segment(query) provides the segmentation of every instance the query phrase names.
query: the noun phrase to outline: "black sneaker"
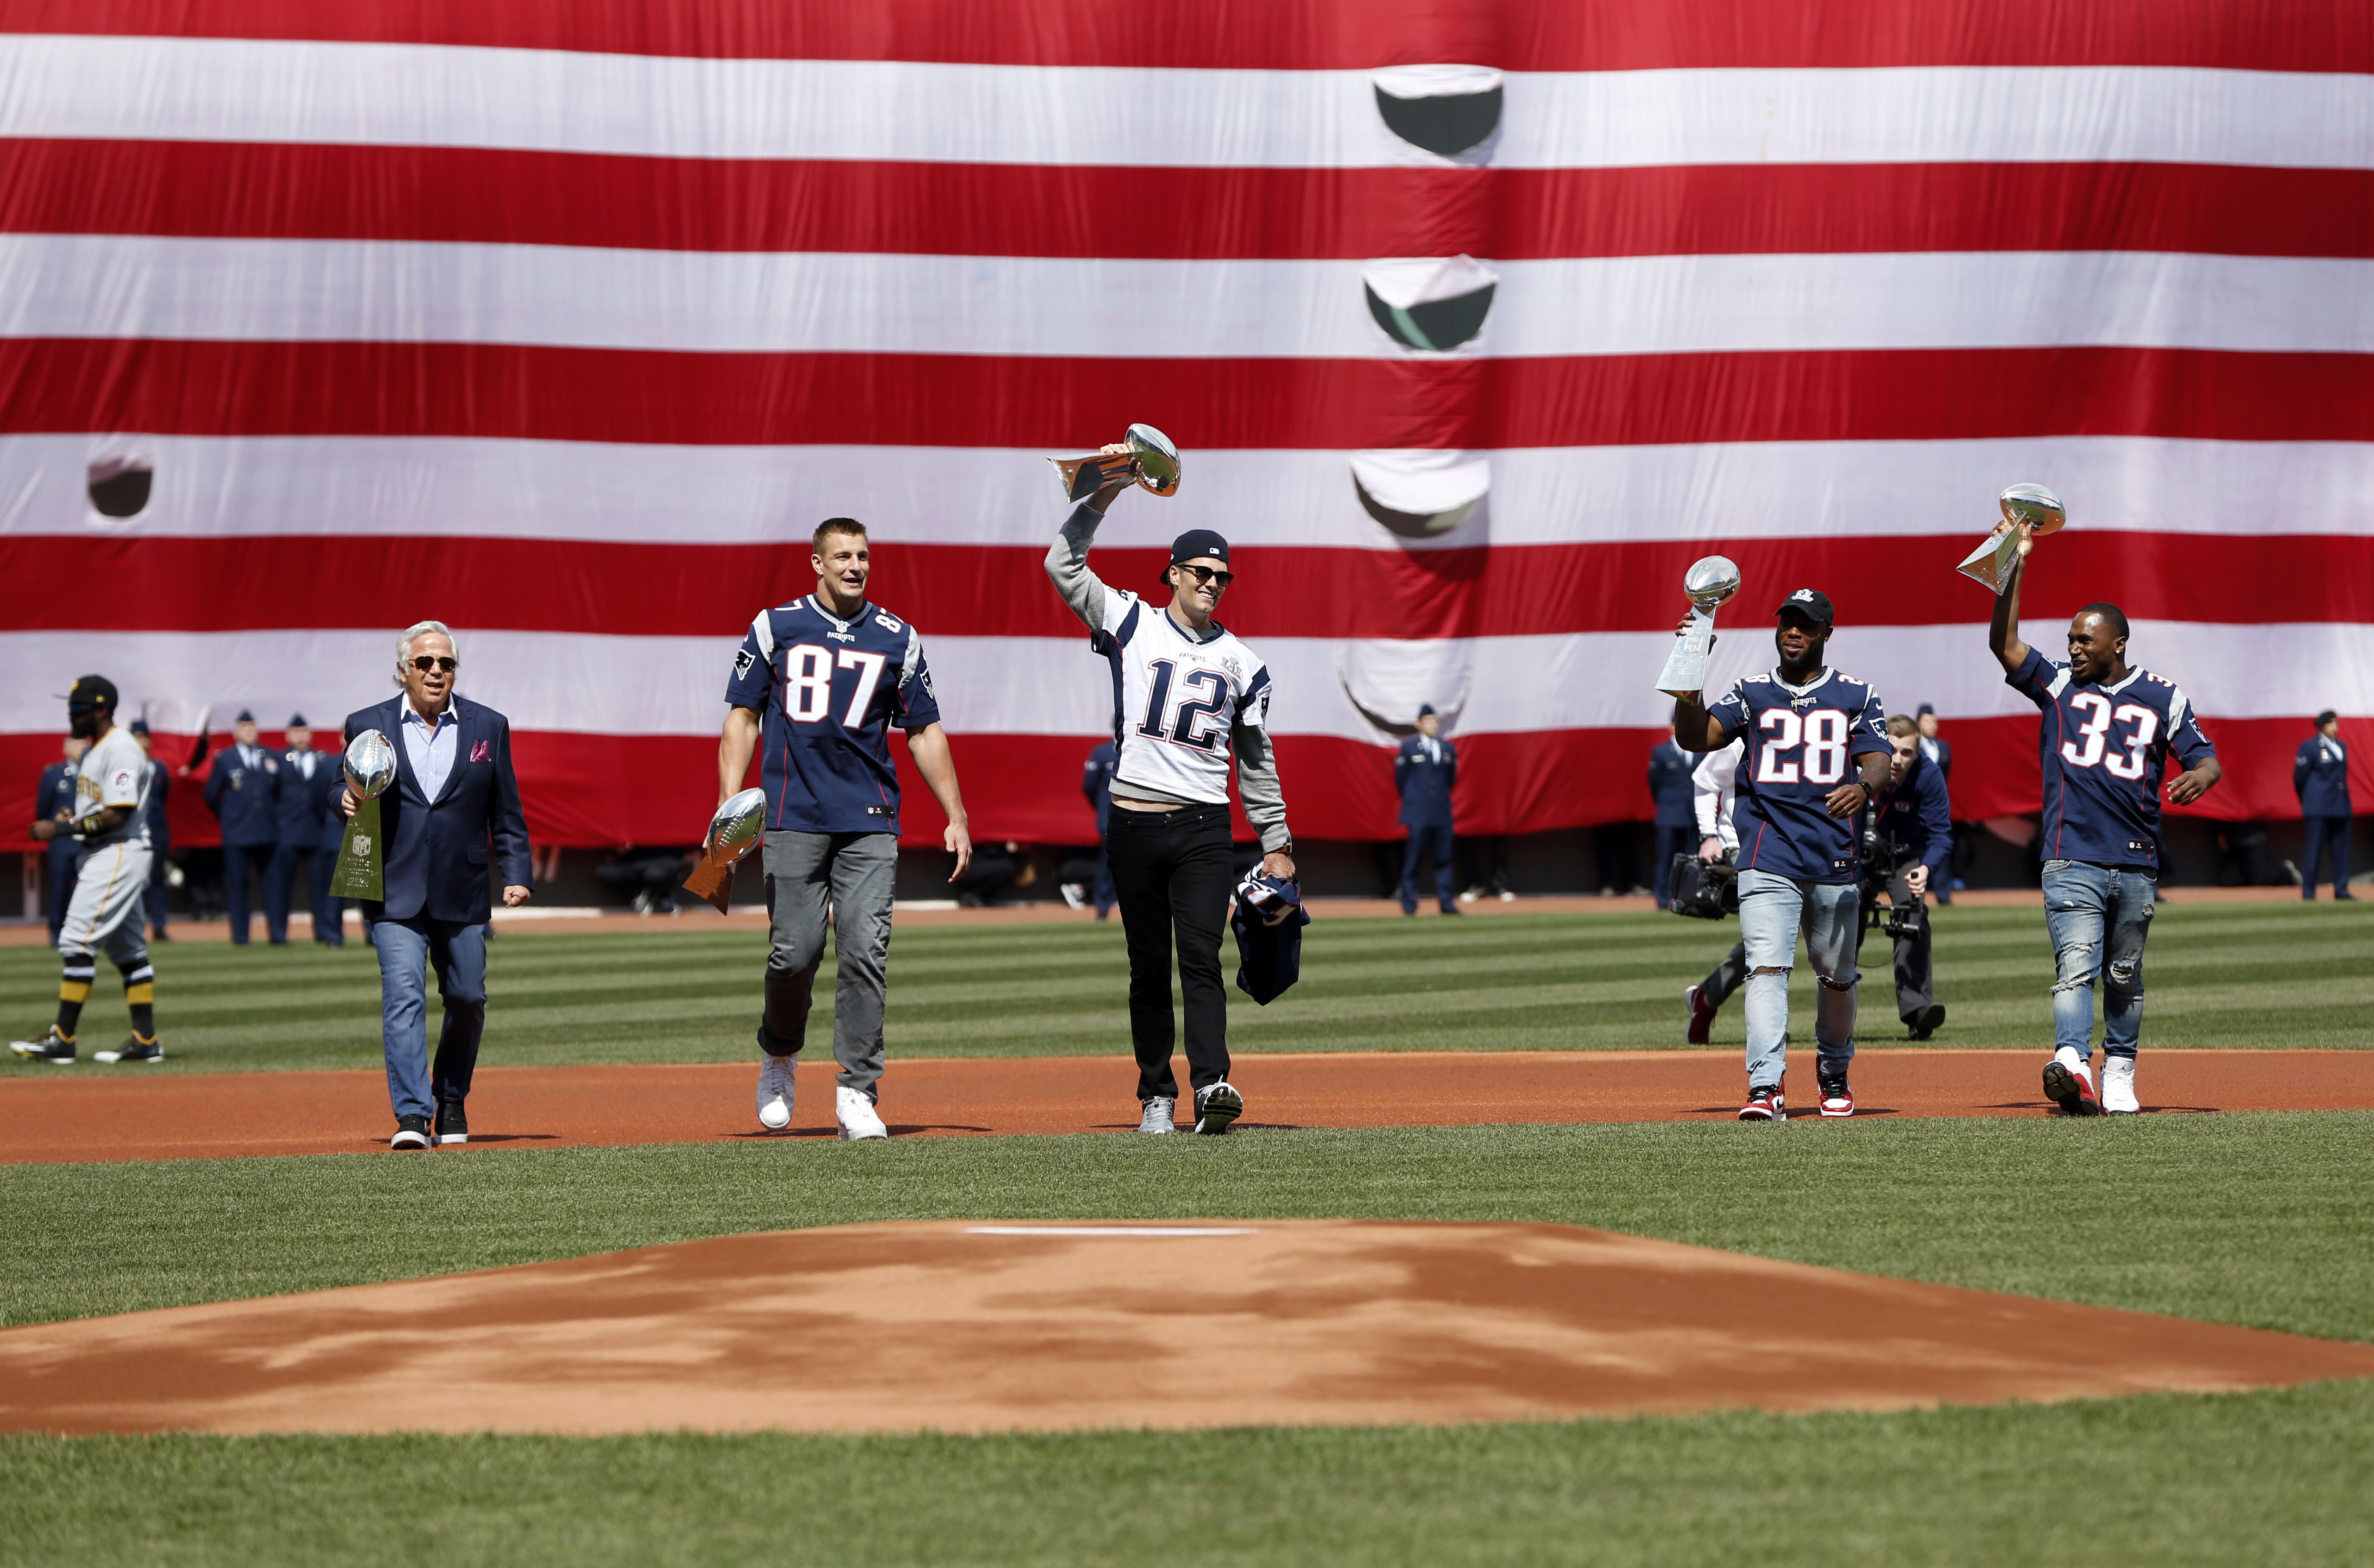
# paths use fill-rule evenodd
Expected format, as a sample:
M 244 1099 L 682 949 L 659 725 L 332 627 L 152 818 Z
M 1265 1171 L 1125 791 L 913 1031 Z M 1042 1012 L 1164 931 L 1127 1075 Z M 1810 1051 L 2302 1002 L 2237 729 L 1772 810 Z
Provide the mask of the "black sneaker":
M 1244 1107 L 1240 1093 L 1231 1085 L 1223 1080 L 1196 1091 L 1194 1096 L 1196 1117 L 1193 1131 L 1197 1134 L 1215 1136 L 1227 1133 L 1230 1126 L 1242 1113 Z
M 1905 1019 L 1909 1040 L 1917 1042 L 1929 1040 L 1945 1020 L 1945 1009 L 1942 1005 L 1933 1004 L 1916 1014 Z
M 441 1145 L 467 1144 L 468 1130 L 464 1102 L 461 1099 L 440 1102 L 435 1122 L 436 1142 Z
M 116 1050 L 94 1052 L 94 1061 L 103 1064 L 162 1061 L 164 1055 L 159 1042 L 153 1040 L 144 1043 L 135 1036 L 129 1036 Z
M 390 1143 L 391 1149 L 398 1151 L 427 1150 L 430 1148 L 429 1128 L 429 1117 L 415 1114 L 398 1116 L 398 1127 Z
M 61 1036 L 53 1024 L 40 1041 L 14 1041 L 9 1048 L 18 1055 L 30 1060 L 45 1061 L 62 1065 L 74 1063 L 78 1055 L 75 1043 Z

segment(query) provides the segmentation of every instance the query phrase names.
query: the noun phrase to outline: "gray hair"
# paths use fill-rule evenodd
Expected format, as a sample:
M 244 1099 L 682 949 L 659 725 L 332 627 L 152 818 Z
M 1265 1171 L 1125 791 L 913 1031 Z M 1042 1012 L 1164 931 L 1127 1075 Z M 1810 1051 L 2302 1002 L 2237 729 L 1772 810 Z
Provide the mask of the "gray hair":
M 405 630 L 398 638 L 395 681 L 401 685 L 403 680 L 403 668 L 410 657 L 412 645 L 417 639 L 428 633 L 442 635 L 448 642 L 458 667 L 459 658 L 458 641 L 447 624 L 438 620 L 426 619 L 417 622 Z

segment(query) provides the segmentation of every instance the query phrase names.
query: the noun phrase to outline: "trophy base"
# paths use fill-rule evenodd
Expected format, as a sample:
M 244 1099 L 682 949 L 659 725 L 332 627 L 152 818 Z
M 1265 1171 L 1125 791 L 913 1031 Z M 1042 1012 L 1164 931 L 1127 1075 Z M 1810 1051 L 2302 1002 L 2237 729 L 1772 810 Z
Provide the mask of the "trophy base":
M 733 887 L 735 865 L 734 860 L 723 857 L 712 852 L 705 856 L 683 882 L 682 890 L 707 902 L 722 914 L 728 913 Z
M 329 888 L 331 897 L 377 902 L 384 901 L 383 843 L 381 829 L 381 804 L 377 796 L 361 801 L 346 827 Z
M 2000 595 L 2008 584 L 2012 571 L 2018 559 L 2018 536 L 2015 532 L 1989 536 L 1958 564 L 1956 570 Z
M 1713 637 L 1713 617 L 1704 610 L 1692 609 L 1694 624 L 1686 634 L 1678 638 L 1657 680 L 1656 690 L 1676 699 L 1697 698 L 1703 692 L 1708 677 Z

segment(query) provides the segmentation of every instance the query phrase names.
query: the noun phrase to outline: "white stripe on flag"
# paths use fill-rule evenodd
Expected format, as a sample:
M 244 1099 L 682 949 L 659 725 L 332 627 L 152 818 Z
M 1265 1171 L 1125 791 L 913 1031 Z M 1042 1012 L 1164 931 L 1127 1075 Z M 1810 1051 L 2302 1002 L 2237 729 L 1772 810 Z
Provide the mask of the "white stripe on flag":
M 427 45 L 224 39 L 11 34 L 0 38 L 0 136 L 456 146 L 676 157 L 867 159 L 1142 166 L 1338 167 L 1442 164 L 1384 128 L 1367 71 L 1231 71 L 673 57 Z M 1935 67 L 1863 69 L 1691 69 L 1510 75 L 1494 164 L 1507 168 L 1801 163 L 2134 160 L 2333 168 L 2374 168 L 2374 77 L 2163 67 Z
M 1191 449 L 1178 495 L 1118 505 L 1098 535 L 1102 546 L 1160 547 L 1185 527 L 1211 526 L 1240 544 L 1391 549 L 1626 541 L 1983 535 L 2004 484 L 2035 479 L 2055 489 L 2082 530 L 2357 536 L 2374 532 L 2374 443 L 2226 442 L 2124 437 L 2057 437 L 1990 440 L 1678 444 L 1507 450 L 1487 454 L 1490 491 L 1467 522 L 1431 543 L 1398 538 L 1360 506 L 1347 452 Z M 71 434 L 0 437 L 0 536 L 210 537 L 325 534 L 733 544 L 795 539 L 819 516 L 858 514 L 880 542 L 1044 547 L 1067 510 L 1045 454 L 1015 449 L 876 446 L 699 446 L 428 438 L 319 437 L 124 437 Z M 93 511 L 86 491 L 87 465 L 105 454 L 140 454 L 155 465 L 153 496 L 136 517 L 112 520 Z
M 1371 314 L 1359 262 L 990 257 L 895 253 L 678 252 L 498 244 L 0 234 L 0 336 L 287 341 L 456 342 L 678 351 L 1095 356 L 1118 359 L 1430 358 L 1389 337 Z M 1495 264 L 1499 279 L 1481 330 L 1457 354 L 1515 357 L 2107 345 L 2244 352 L 2374 352 L 2374 260 L 2110 252 L 1952 253 L 1644 256 Z
M 1671 701 L 1651 689 L 1673 638 L 1663 631 L 1406 641 L 1268 638 L 1253 644 L 1274 674 L 1273 732 L 1385 742 L 1360 709 L 1406 718 L 1423 700 L 1447 711 L 1456 734 L 1662 725 Z M 0 662 L 18 675 L 0 690 L 0 731 L 54 733 L 63 713 L 52 694 L 85 670 L 102 668 L 118 683 L 126 713 L 147 712 L 169 730 L 208 701 L 218 711 L 308 712 L 327 730 L 348 712 L 387 696 L 392 630 L 170 634 L 130 631 L 0 633 Z M 718 733 L 735 639 L 479 631 L 461 627 L 463 694 L 498 709 L 520 730 L 707 736 Z M 2354 713 L 2374 710 L 2374 625 L 2349 623 L 2225 625 L 2134 620 L 2132 649 L 2140 665 L 2181 685 L 2198 711 L 2212 717 L 2288 717 L 2330 705 Z M 1076 639 L 931 637 L 924 643 L 946 722 L 952 732 L 1092 736 L 1110 732 L 1111 691 L 1107 667 Z M 1977 626 L 1849 627 L 1831 644 L 1837 668 L 1873 680 L 1892 710 L 1931 701 L 1949 719 L 2034 712 L 2005 686 Z M 1712 686 L 1771 665 L 1772 648 L 1758 628 L 1719 643 Z M 2059 647 L 2065 621 L 2025 623 L 2022 637 L 2049 651 Z

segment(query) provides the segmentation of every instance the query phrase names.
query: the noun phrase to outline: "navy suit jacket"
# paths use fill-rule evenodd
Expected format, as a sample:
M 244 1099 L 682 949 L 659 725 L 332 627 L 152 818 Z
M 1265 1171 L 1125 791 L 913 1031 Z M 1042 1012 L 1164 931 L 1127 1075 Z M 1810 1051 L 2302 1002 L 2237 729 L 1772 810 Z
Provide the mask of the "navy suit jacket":
M 1082 790 L 1094 813 L 1099 840 L 1103 839 L 1107 831 L 1112 784 L 1117 771 L 1117 747 L 1108 740 L 1100 744 L 1092 750 L 1084 768 Z
M 155 855 L 162 858 L 170 850 L 168 810 L 170 789 L 170 770 L 152 760 L 148 763 L 149 774 L 145 809 L 151 848 Z
M 309 783 L 304 776 L 300 754 L 289 749 L 278 755 L 280 786 L 277 796 L 278 841 L 282 846 L 309 852 L 318 847 L 322 838 L 322 802 L 321 779 L 323 772 L 338 773 L 340 759 L 335 753 L 313 752 L 314 779 Z
M 1655 826 L 1694 828 L 1696 821 L 1693 778 L 1698 757 L 1683 751 L 1671 738 L 1661 741 L 1651 752 L 1648 772 L 1649 788 L 1655 807 Z
M 1394 769 L 1395 785 L 1401 797 L 1400 822 L 1413 828 L 1451 827 L 1453 823 L 1451 798 L 1456 771 L 1456 752 L 1451 741 L 1438 738 L 1440 762 L 1428 762 L 1423 751 L 1423 737 L 1413 736 L 1402 740 Z
M 346 784 L 342 751 L 327 753 L 328 768 L 318 768 L 314 783 L 318 805 L 319 836 L 316 847 L 334 854 L 342 848 L 346 819 L 340 809 L 339 803 Z
M 260 766 L 250 768 L 242 761 L 240 749 L 235 744 L 215 753 L 205 788 L 205 801 L 220 823 L 224 843 L 243 848 L 272 847 L 279 843 L 277 754 L 258 747 Z
M 36 797 L 36 815 L 38 819 L 53 820 L 61 809 L 72 814 L 76 807 L 77 765 L 62 760 L 46 765 L 41 772 Z M 48 841 L 45 846 L 46 857 L 53 862 L 74 858 L 83 852 L 81 843 L 73 838 L 62 836 Z
M 2348 784 L 2345 749 L 2337 741 L 2327 741 L 2321 733 L 2302 743 L 2296 757 L 2295 784 L 2304 817 L 2350 817 L 2353 813 Z
M 349 737 L 376 729 L 393 741 L 397 759 L 397 781 L 381 798 L 385 900 L 367 909 L 372 919 L 405 920 L 422 915 L 440 921 L 483 924 L 490 914 L 489 857 L 505 885 L 533 885 L 531 848 L 511 754 L 508 722 L 501 713 L 455 695 L 450 700 L 459 723 L 454 763 L 436 800 L 426 797 L 401 735 L 401 695 L 349 715 L 344 729 Z

